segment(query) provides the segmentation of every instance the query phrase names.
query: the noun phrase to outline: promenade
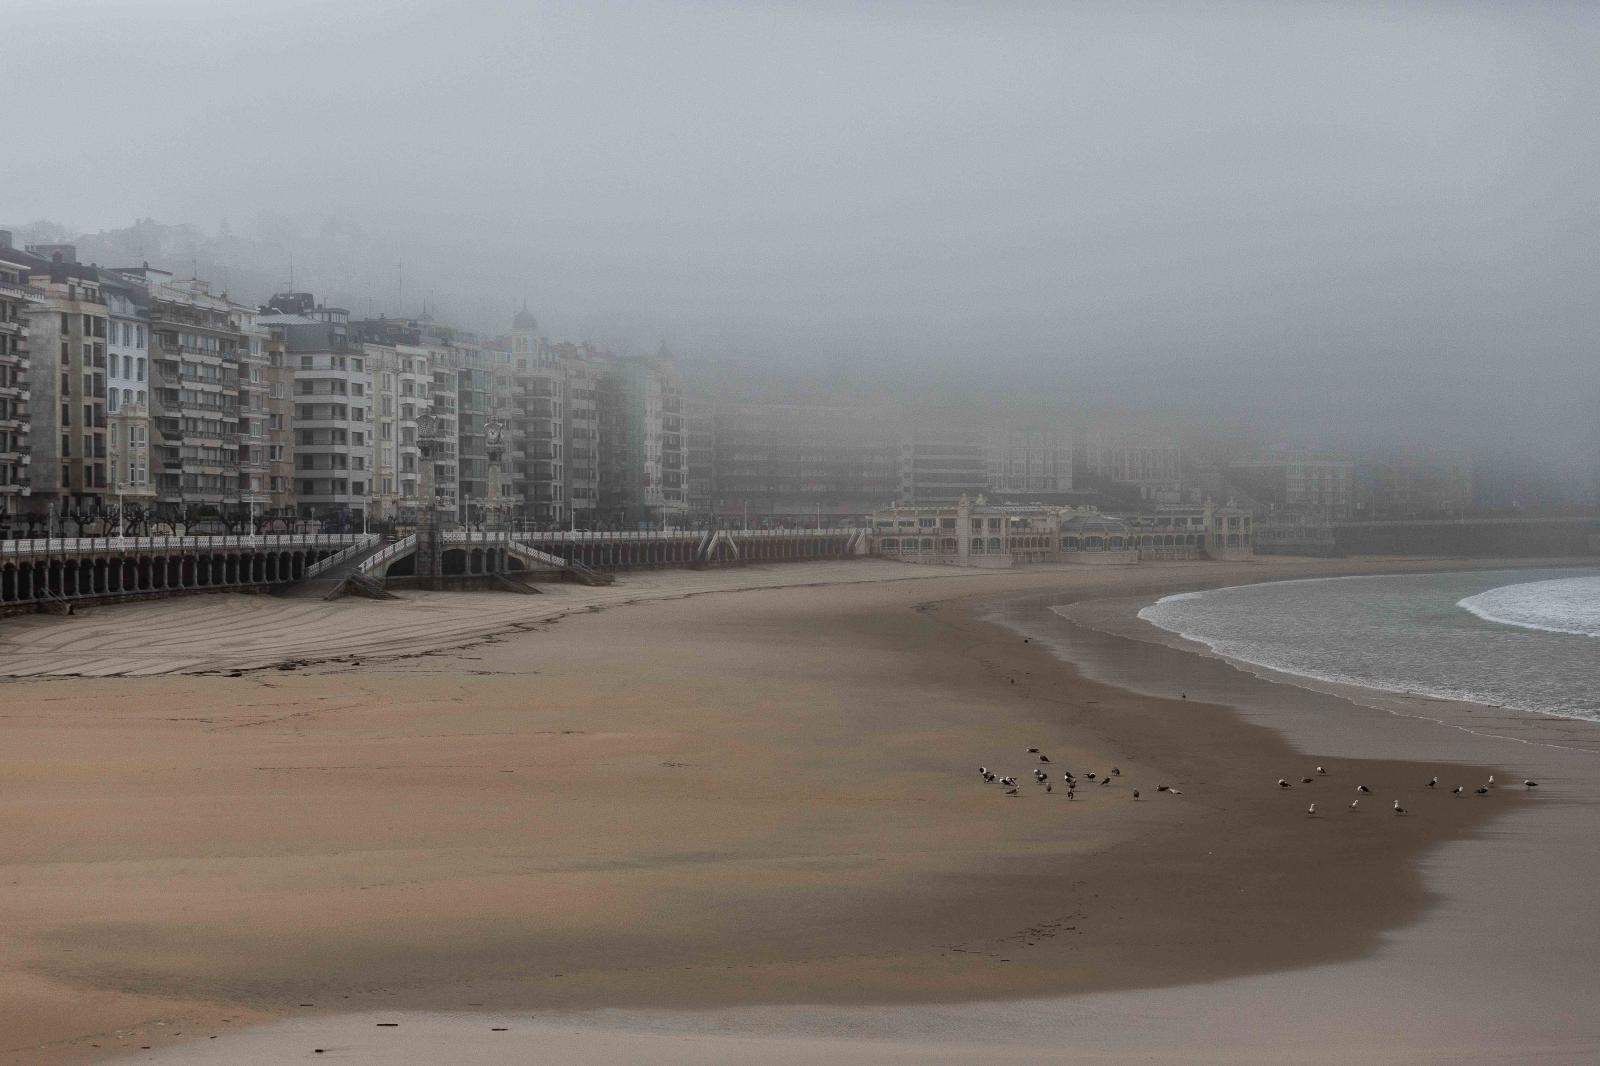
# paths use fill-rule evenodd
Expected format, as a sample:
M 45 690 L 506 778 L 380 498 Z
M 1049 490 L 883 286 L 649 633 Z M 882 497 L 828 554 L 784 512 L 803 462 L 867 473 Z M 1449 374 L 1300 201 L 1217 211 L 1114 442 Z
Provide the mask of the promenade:
M 493 633 L 540 627 L 569 614 L 617 605 L 736 590 L 856 582 L 982 576 L 874 559 L 716 569 L 640 571 L 616 586 L 591 587 L 566 583 L 542 585 L 538 596 L 497 593 L 407 591 L 401 600 L 286 600 L 268 596 L 231 594 L 161 600 L 85 610 L 70 620 L 47 616 L 19 616 L 0 622 L 0 677 L 138 676 L 270 668 L 282 663 L 407 658 L 461 645 Z

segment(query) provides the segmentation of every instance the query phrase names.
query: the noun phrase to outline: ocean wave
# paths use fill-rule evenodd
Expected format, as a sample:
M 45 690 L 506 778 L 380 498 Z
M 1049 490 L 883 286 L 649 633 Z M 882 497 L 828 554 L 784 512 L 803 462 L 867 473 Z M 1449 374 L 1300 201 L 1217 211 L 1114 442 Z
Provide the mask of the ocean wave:
M 1501 586 L 1513 574 L 1454 573 L 1368 576 L 1265 583 L 1165 596 L 1137 612 L 1139 618 L 1244 668 L 1257 668 L 1314 683 L 1355 686 L 1414 697 L 1461 701 L 1598 722 L 1593 649 L 1569 635 L 1600 636 L 1600 575 L 1552 578 L 1547 570 L 1536 580 Z M 1550 631 L 1539 638 L 1530 629 Z M 1478 618 L 1506 625 L 1484 625 Z
M 1522 583 L 1497 587 L 1459 600 L 1456 605 L 1484 621 L 1540 631 L 1600 638 L 1600 577 L 1581 577 Z

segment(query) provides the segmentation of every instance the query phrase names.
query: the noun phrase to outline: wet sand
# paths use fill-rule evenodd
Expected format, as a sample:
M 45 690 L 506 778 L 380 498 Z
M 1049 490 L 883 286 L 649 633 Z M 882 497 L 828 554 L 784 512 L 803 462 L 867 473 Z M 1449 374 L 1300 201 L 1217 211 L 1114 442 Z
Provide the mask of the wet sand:
M 1367 965 L 1404 929 L 1459 902 L 1426 877 L 1448 845 L 1523 856 L 1558 824 L 1580 833 L 1594 814 L 1578 787 L 1460 802 L 1419 788 L 1447 760 L 1462 775 L 1514 775 L 1542 757 L 1462 732 L 1339 702 L 1348 723 L 1297 751 L 1296 721 L 1326 722 L 1328 696 L 1252 678 L 1212 659 L 1066 624 L 1049 604 L 1310 573 L 1419 567 L 1391 560 L 1037 570 L 975 578 L 883 564 L 813 570 L 811 586 L 639 603 L 423 656 L 369 646 L 365 662 L 221 675 L 30 681 L 3 686 L 0 725 L 0 1062 L 68 1062 L 150 1047 L 156 1061 L 276 1061 L 315 1038 L 351 1061 L 402 1061 L 376 1021 L 400 1019 L 416 1062 L 430 1039 L 482 1033 L 484 1062 L 516 1043 L 590 1062 L 646 1040 L 652 1061 L 813 1061 L 848 1053 L 868 1061 L 933 1061 L 928 1045 L 992 1039 L 1042 1054 L 1071 1032 L 1099 1041 L 1068 1062 L 1213 1048 L 1217 1061 L 1241 1061 L 1249 1049 L 1196 1039 L 1179 1022 L 1209 991 Z M 975 776 L 978 763 L 1026 775 L 1030 743 L 1051 752 L 1053 770 L 1123 769 L 1116 785 L 1006 799 Z M 1558 991 L 1526 1007 L 1546 1040 L 1592 1039 Z M 1289 1003 L 1249 1028 L 1279 1054 L 1306 1030 Z M 1154 997 L 1137 1026 L 1092 1023 L 1117 1018 L 1119 997 Z M 1344 1051 L 1406 1047 L 1347 1024 Z M 1375 789 L 1364 813 L 1342 809 L 1355 779 Z M 648 575 L 662 597 L 704 575 Z M 1595 918 L 1566 918 L 1570 959 Z M 1515 929 L 1518 899 L 1499 897 L 1495 920 Z M 1361 1006 L 1360 981 L 1337 984 L 1351 1011 Z M 1472 986 L 1488 1010 L 1498 1000 L 1488 977 Z M 1393 795 L 1415 811 L 1401 820 L 1384 810 Z M 236 1039 L 227 1030 L 289 1017 Z M 1566 883 L 1569 906 L 1594 891 Z M 1298 785 L 1319 761 L 1330 777 Z M 1086 664 L 1085 677 L 1046 644 Z

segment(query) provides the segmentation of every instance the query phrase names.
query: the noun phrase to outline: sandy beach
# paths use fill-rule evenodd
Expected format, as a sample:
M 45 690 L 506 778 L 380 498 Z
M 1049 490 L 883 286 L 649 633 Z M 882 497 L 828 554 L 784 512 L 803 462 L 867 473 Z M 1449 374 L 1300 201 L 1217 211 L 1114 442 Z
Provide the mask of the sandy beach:
M 0 623 L 0 815 L 0 1062 L 277 1062 L 304 1055 L 354 1062 L 527 1061 L 531 1051 L 565 1062 L 941 1062 L 998 1047 L 1018 1062 L 1487 1061 L 1590 1062 L 1600 1045 L 1587 958 L 1600 937 L 1592 726 L 1455 705 L 1422 707 L 1301 686 L 1204 656 L 1133 618 L 1134 608 L 1170 591 L 1302 575 L 1465 568 L 1450 560 L 1265 560 L 958 573 L 877 561 L 623 575 L 613 588 L 554 587 L 548 595 L 417 594 L 398 604 L 207 597 Z M 1547 788 L 1461 802 L 1419 787 L 1443 768 L 1463 778 L 1541 776 Z M 1032 745 L 1050 752 L 1056 787 L 1008 799 L 976 777 L 977 765 L 1027 775 Z M 1058 770 L 1107 772 L 1122 774 L 1066 799 Z M 1369 812 L 1343 811 L 1356 780 L 1375 790 Z M 1389 797 L 1403 798 L 1414 816 L 1388 816 Z

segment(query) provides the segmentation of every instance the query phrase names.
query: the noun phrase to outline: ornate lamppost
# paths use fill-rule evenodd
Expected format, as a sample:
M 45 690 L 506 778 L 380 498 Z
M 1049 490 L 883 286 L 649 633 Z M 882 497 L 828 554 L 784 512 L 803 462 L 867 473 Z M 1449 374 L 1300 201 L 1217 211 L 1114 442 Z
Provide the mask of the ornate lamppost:
M 504 434 L 505 422 L 496 416 L 487 421 L 485 428 L 489 479 L 488 520 L 491 528 L 503 528 L 509 501 L 505 494 L 503 474 L 503 460 L 505 448 Z

